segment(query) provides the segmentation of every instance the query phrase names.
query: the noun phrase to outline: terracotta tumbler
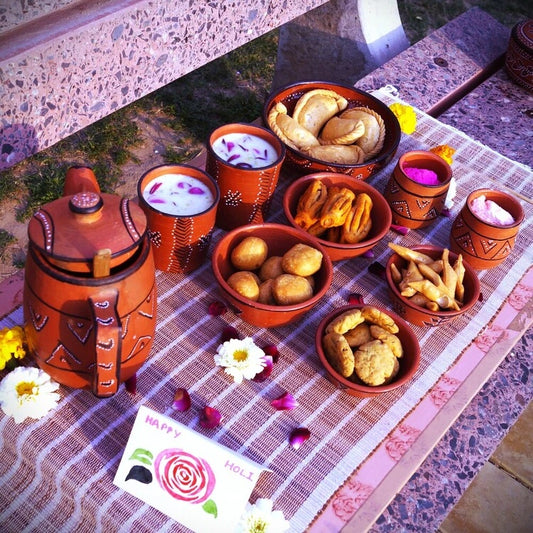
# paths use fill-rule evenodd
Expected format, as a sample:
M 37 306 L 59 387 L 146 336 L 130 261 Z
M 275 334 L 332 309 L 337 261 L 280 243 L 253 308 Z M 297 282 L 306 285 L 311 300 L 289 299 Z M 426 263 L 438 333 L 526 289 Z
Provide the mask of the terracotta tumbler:
M 452 175 L 451 167 L 440 156 L 428 151 L 408 151 L 401 156 L 384 191 L 384 196 L 391 208 L 393 223 L 412 229 L 420 228 L 430 225 L 440 214 L 443 209 Z M 437 174 L 439 184 L 435 185 L 422 184 L 410 178 L 403 170 L 408 167 L 431 170 Z
M 204 263 L 211 242 L 216 216 L 217 207 L 220 195 L 218 186 L 213 178 L 201 169 L 186 164 L 170 164 L 155 167 L 146 172 L 140 179 L 137 186 L 139 203 L 146 216 L 148 225 L 148 231 L 153 251 L 155 266 L 159 270 L 171 273 L 188 273 L 194 270 Z M 210 192 L 212 196 L 212 202 L 201 211 L 193 214 L 180 215 L 165 213 L 147 202 L 143 194 L 147 186 L 156 178 L 173 179 L 177 175 L 194 178 L 202 183 Z
M 273 133 L 262 127 L 250 124 L 240 123 L 235 123 L 219 127 L 211 134 L 207 144 L 207 152 L 206 171 L 215 178 L 220 189 L 220 200 L 217 212 L 216 225 L 225 230 L 230 230 L 244 225 L 262 223 L 268 215 L 273 195 L 277 185 L 280 171 L 285 157 L 285 147 Z M 230 162 L 218 155 L 213 148 L 214 143 L 221 138 L 236 134 L 243 134 L 257 137 L 261 140 L 270 144 L 275 149 L 275 159 L 264 166 L 238 166 L 237 162 Z
M 513 249 L 520 225 L 524 218 L 524 212 L 518 200 L 509 194 L 499 191 L 488 189 L 479 189 L 469 194 L 463 207 L 453 223 L 450 238 L 450 246 L 452 251 L 456 253 L 462 253 L 464 258 L 473 268 L 480 270 L 494 268 L 501 264 L 509 255 Z M 495 225 L 482 220 L 472 211 L 471 202 L 481 195 L 485 195 L 486 200 L 492 200 L 512 215 L 515 221 L 513 224 L 502 226 Z

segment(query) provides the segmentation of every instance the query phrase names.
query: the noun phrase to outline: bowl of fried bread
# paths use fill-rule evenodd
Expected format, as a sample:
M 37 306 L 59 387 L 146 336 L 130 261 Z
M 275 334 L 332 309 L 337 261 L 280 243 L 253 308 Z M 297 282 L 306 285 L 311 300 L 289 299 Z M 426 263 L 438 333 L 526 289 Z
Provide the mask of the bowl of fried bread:
M 463 258 L 461 254 L 455 254 L 447 249 L 429 245 L 415 246 L 411 248 L 390 242 L 389 246 L 392 252 L 387 262 L 385 275 L 391 296 L 394 310 L 406 320 L 415 325 L 424 327 L 437 326 L 456 319 L 473 308 L 480 296 L 480 284 L 476 272 Z
M 283 210 L 290 225 L 305 231 L 326 250 L 332 261 L 338 261 L 359 256 L 372 249 L 388 232 L 392 221 L 392 213 L 389 205 L 381 193 L 368 183 L 340 173 L 321 172 L 302 176 L 288 186 L 283 196 Z
M 394 312 L 367 304 L 356 304 L 341 307 L 333 311 L 321 320 L 316 332 L 315 343 L 320 361 L 327 373 L 328 379 L 335 385 L 351 395 L 361 397 L 371 397 L 395 390 L 411 380 L 419 365 L 420 359 L 420 347 L 416 336 L 408 324 Z
M 350 86 L 324 81 L 309 81 L 292 84 L 276 90 L 266 100 L 263 110 L 263 121 L 280 139 L 287 148 L 286 163 L 301 174 L 325 171 L 345 173 L 363 181 L 385 166 L 395 154 L 401 138 L 400 123 L 387 105 L 370 94 Z
M 303 231 L 282 224 L 265 223 L 239 227 L 227 233 L 215 245 L 212 257 L 212 269 L 223 299 L 234 312 L 243 320 L 253 325 L 265 328 L 283 326 L 300 319 L 318 303 L 330 287 L 333 275 L 332 263 L 324 249 Z

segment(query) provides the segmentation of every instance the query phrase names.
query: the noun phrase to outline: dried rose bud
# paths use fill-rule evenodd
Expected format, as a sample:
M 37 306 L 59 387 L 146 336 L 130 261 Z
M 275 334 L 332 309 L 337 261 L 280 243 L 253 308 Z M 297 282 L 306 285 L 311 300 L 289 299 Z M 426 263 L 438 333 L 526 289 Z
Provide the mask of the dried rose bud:
M 202 411 L 200 415 L 200 420 L 199 422 L 201 427 L 208 429 L 212 429 L 218 426 L 222 420 L 222 416 L 220 412 L 216 409 L 208 406 L 205 406 Z
M 210 304 L 208 310 L 209 315 L 214 316 L 219 316 L 223 314 L 227 311 L 225 304 L 219 301 L 215 301 Z
M 188 392 L 185 388 L 178 388 L 174 396 L 174 399 L 172 405 L 173 409 L 178 411 L 183 412 L 187 411 L 191 406 L 191 400 L 190 396 Z
M 294 429 L 291 433 L 289 437 L 289 442 L 292 447 L 296 450 L 306 441 L 310 438 L 310 433 L 309 429 L 302 427 Z
M 266 380 L 271 375 L 273 368 L 273 359 L 272 357 L 268 355 L 264 357 L 265 365 L 265 366 L 262 371 L 255 375 L 252 379 L 256 382 L 262 382 Z
M 299 405 L 297 401 L 293 395 L 287 392 L 275 399 L 271 401 L 271 405 L 277 410 L 291 410 Z

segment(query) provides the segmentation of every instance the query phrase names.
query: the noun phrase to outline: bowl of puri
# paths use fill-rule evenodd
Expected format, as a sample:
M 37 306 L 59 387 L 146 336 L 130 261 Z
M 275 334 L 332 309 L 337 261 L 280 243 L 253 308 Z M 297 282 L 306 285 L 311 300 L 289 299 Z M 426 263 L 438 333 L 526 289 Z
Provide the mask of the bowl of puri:
M 330 287 L 333 275 L 332 263 L 324 249 L 307 234 L 300 230 L 285 225 L 273 223 L 266 223 L 239 227 L 229 232 L 218 241 L 214 248 L 212 258 L 212 269 L 223 298 L 241 319 L 253 325 L 265 328 L 283 326 L 300 319 L 318 303 Z
M 263 114 L 264 123 L 275 133 L 286 146 L 286 162 L 302 174 L 325 171 L 344 173 L 363 181 L 387 164 L 395 154 L 401 138 L 400 123 L 387 105 L 368 93 L 345 85 L 322 81 L 310 81 L 297 83 L 278 89 L 270 95 L 264 105 Z
M 418 326 L 437 326 L 457 318 L 473 308 L 480 296 L 480 283 L 476 273 L 460 254 L 456 254 L 445 248 L 427 245 L 410 248 L 393 243 L 388 244 L 394 253 L 388 259 L 386 269 L 386 278 L 392 298 L 394 310 L 407 321 Z
M 338 261 L 359 256 L 370 250 L 383 238 L 390 228 L 392 217 L 390 206 L 380 192 L 367 183 L 341 173 L 322 172 L 303 176 L 290 184 L 283 195 L 283 207 L 286 218 L 293 227 L 304 230 L 325 249 L 332 261 Z
M 405 321 L 393 312 L 373 306 L 356 304 L 342 307 L 332 312 L 322 319 L 317 329 L 315 339 L 316 349 L 321 363 L 326 370 L 328 379 L 335 385 L 353 396 L 370 397 L 394 390 L 408 382 L 414 375 L 420 363 L 420 349 L 418 341 L 413 331 Z

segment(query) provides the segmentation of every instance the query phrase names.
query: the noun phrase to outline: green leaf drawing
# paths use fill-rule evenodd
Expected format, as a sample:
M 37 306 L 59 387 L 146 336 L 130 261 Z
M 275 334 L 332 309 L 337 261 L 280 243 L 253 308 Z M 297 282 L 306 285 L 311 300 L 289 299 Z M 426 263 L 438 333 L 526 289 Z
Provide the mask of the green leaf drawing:
M 216 518 L 217 518 L 218 514 L 218 510 L 216 504 L 213 500 L 210 499 L 205 502 L 202 506 L 202 508 L 206 513 L 211 514 Z
M 153 455 L 150 451 L 145 449 L 139 448 L 137 448 L 133 453 L 131 457 L 130 456 L 130 460 L 137 460 L 147 465 L 152 465 Z

